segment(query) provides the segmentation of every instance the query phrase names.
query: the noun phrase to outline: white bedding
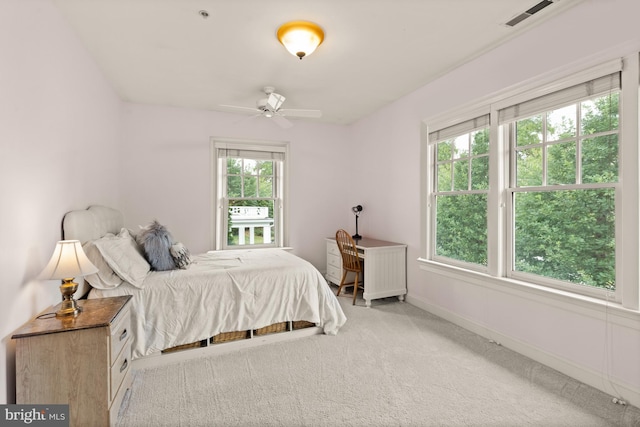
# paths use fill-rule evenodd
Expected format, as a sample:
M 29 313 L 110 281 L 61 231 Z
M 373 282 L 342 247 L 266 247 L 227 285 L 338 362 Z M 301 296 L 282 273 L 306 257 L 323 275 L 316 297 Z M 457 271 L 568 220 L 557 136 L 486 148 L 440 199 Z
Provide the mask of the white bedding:
M 88 298 L 96 298 L 123 295 L 133 295 L 132 301 L 133 355 L 134 359 L 176 346 L 210 338 L 218 333 L 256 329 L 280 322 L 305 320 L 314 323 L 323 328 L 324 333 L 334 335 L 345 322 L 346 318 L 335 296 L 318 270 L 305 260 L 280 249 L 218 251 L 193 256 L 193 262 L 187 270 L 151 271 L 144 280 L 142 290 L 126 282 L 114 289 L 103 290 L 92 289 Z

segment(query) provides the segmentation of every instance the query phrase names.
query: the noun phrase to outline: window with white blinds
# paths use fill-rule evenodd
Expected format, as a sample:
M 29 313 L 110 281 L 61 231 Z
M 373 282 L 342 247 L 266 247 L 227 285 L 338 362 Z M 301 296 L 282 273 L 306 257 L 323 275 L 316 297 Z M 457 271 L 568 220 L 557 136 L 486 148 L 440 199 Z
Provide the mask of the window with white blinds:
M 614 60 L 556 81 L 547 81 L 535 89 L 528 81 L 527 89 L 518 94 L 510 88 L 502 99 L 498 94 L 484 104 L 467 105 L 464 110 L 451 113 L 450 118 L 462 116 L 465 111 L 490 112 L 457 122 L 440 114 L 436 119 L 440 126 L 425 121 L 423 129 L 424 176 L 427 187 L 423 215 L 426 233 L 423 248 L 424 262 L 435 261 L 438 269 L 443 265 L 483 272 L 498 278 L 516 279 L 515 283 L 528 283 L 603 299 L 614 299 L 624 304 L 624 284 L 617 280 L 621 271 L 634 272 L 635 259 L 628 259 L 619 248 L 621 241 L 630 237 L 621 232 L 623 226 L 635 219 L 622 215 L 621 206 L 639 202 L 632 182 L 640 176 L 637 158 L 621 158 L 621 152 L 637 152 L 638 100 L 640 85 L 640 60 L 630 57 L 626 60 L 638 61 L 639 65 L 625 72 L 622 59 Z M 627 305 L 634 306 L 638 290 L 627 290 Z M 623 185 L 624 170 L 629 178 Z
M 609 75 L 604 76 L 579 84 L 545 95 L 519 103 L 513 105 L 499 110 L 498 115 L 498 122 L 501 124 L 515 120 L 519 118 L 528 117 L 547 110 L 572 103 L 579 100 L 592 98 L 597 95 L 620 89 L 620 72 L 616 72 Z
M 216 149 L 219 158 L 248 158 L 258 160 L 274 160 L 283 161 L 285 157 L 284 151 L 270 151 L 274 149 L 266 149 L 266 151 L 248 149 L 228 148 L 218 147 Z
M 510 220 L 508 226 L 509 244 L 508 275 L 514 278 L 542 283 L 590 295 L 616 290 L 616 189 L 619 178 L 619 105 L 620 73 L 614 73 L 576 85 L 500 110 L 499 121 L 504 128 L 510 154 L 510 176 L 507 203 Z
M 214 219 L 216 234 L 216 249 L 227 249 L 253 247 L 283 247 L 285 237 L 285 217 L 284 210 L 286 167 L 288 144 L 213 140 L 212 144 L 213 158 L 212 164 L 215 194 Z
M 434 158 L 432 199 L 433 213 L 434 246 L 433 251 L 435 259 L 443 259 L 453 263 L 465 264 L 471 268 L 484 269 L 487 264 L 487 198 L 489 186 L 489 115 L 485 114 L 429 133 L 429 141 Z
M 489 120 L 490 118 L 489 113 L 478 117 L 461 122 L 429 133 L 429 141 L 433 143 L 467 133 L 478 129 L 485 128 L 489 125 Z

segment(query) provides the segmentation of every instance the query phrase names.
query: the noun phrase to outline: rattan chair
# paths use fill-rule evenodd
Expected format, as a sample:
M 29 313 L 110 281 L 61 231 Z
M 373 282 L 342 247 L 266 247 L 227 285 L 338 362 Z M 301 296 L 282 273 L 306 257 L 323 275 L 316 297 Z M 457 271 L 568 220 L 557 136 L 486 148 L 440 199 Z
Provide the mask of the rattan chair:
M 348 286 L 353 286 L 353 305 L 355 305 L 358 288 L 358 281 L 362 272 L 363 274 L 361 260 L 358 254 L 355 242 L 349 234 L 345 230 L 341 229 L 336 232 L 336 240 L 342 259 L 343 275 L 336 295 L 339 296 L 343 287 Z M 345 282 L 347 275 L 350 272 L 355 273 L 355 277 L 353 282 Z

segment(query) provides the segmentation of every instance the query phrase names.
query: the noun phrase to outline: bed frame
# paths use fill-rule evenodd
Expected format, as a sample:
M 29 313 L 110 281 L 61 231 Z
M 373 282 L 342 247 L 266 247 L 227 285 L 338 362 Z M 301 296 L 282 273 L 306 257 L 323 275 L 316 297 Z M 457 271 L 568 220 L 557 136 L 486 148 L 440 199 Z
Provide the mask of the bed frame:
M 88 241 L 95 240 L 109 233 L 117 235 L 124 226 L 124 216 L 120 211 L 104 206 L 94 205 L 85 210 L 69 211 L 63 218 L 62 228 L 63 232 L 63 238 L 67 240 L 78 240 L 83 244 Z M 85 281 L 78 280 L 78 289 L 75 294 L 81 298 L 85 298 L 92 287 Z
M 143 368 L 164 365 L 186 360 L 234 351 L 241 348 L 247 348 L 273 342 L 278 342 L 322 333 L 322 328 L 308 322 L 299 322 L 293 321 L 272 325 L 262 328 L 252 330 L 223 333 L 205 340 L 168 349 L 156 354 L 134 359 L 132 367 L 137 368 Z M 79 240 L 83 243 L 100 238 L 108 233 L 118 234 L 124 226 L 124 217 L 121 212 L 113 208 L 97 205 L 91 205 L 88 209 L 68 212 L 63 219 L 63 238 Z M 76 295 L 86 298 L 92 287 L 84 280 L 78 280 L 79 286 Z

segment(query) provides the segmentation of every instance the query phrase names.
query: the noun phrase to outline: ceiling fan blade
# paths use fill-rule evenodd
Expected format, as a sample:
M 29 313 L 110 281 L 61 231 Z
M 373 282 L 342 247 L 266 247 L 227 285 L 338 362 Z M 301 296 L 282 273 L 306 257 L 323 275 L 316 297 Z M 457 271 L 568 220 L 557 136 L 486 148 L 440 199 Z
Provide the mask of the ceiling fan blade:
M 258 114 L 261 112 L 255 108 L 250 107 L 246 107 L 229 105 L 219 105 L 219 107 L 220 107 L 231 112 L 236 112 L 248 114 Z
M 258 113 L 250 115 L 249 115 L 233 122 L 237 125 L 243 124 L 249 121 L 251 121 L 259 117 L 262 117 L 262 114 Z
M 271 117 L 271 118 L 277 125 L 284 129 L 287 129 L 292 127 L 294 125 L 290 121 L 281 115 L 277 114 L 276 114 Z
M 294 117 L 315 118 L 319 118 L 322 116 L 322 112 L 319 110 L 295 109 L 281 109 L 277 112 L 283 116 Z

